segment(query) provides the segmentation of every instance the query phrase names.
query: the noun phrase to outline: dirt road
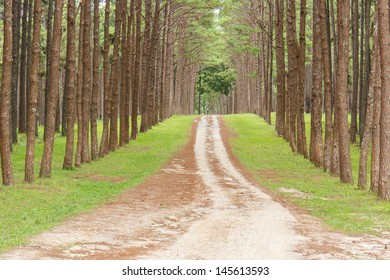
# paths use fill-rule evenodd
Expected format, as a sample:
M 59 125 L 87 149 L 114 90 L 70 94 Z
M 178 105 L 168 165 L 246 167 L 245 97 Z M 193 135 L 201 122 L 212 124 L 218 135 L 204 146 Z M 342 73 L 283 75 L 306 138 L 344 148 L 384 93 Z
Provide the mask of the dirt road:
M 197 120 L 193 127 L 190 143 L 156 174 L 136 188 L 125 192 L 117 199 L 89 212 L 77 216 L 49 231 L 31 238 L 28 245 L 13 249 L 0 256 L 0 259 L 357 259 L 390 259 L 390 243 L 388 239 L 369 236 L 350 236 L 330 231 L 320 222 L 303 211 L 287 203 L 280 198 L 256 185 L 247 173 L 243 170 L 232 156 L 228 144 L 228 134 L 218 116 L 208 116 Z

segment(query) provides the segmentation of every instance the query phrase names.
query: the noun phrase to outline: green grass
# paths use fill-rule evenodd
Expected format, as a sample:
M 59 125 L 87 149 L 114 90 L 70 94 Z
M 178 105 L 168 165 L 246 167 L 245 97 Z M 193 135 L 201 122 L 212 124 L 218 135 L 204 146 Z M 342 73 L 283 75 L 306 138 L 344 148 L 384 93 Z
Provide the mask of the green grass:
M 248 169 L 261 186 L 271 189 L 301 207 L 308 210 L 311 214 L 320 218 L 334 229 L 349 233 L 360 234 L 364 233 L 379 234 L 384 231 L 390 231 L 390 203 L 379 201 L 375 195 L 367 191 L 359 191 L 356 185 L 346 184 L 341 184 L 338 179 L 329 175 L 321 169 L 316 168 L 301 156 L 293 154 L 288 143 L 282 139 L 277 137 L 273 126 L 268 125 L 256 115 L 240 115 L 238 116 L 225 116 L 225 123 L 239 136 L 231 139 L 233 151 L 242 164 Z M 359 150 L 354 144 L 351 148 L 351 154 L 355 181 L 357 181 L 357 174 L 359 155 Z M 280 190 L 281 188 L 294 189 L 302 192 L 302 197 Z
M 86 211 L 113 198 L 126 189 L 136 186 L 156 171 L 182 146 L 186 143 L 194 116 L 187 117 L 174 117 L 157 126 L 145 134 L 140 134 L 137 140 L 109 155 L 92 163 L 84 165 L 80 169 L 68 171 L 62 169 L 65 146 L 65 138 L 61 137 L 56 138 L 53 160 L 53 170 L 51 179 L 38 179 L 32 184 L 23 183 L 25 147 L 25 139 L 21 138 L 19 144 L 14 147 L 13 160 L 15 179 L 17 183 L 14 187 L 1 187 L 0 196 L 0 252 L 10 247 L 24 244 L 31 235 L 39 233 L 56 225 L 73 215 Z M 43 148 L 42 140 L 37 140 L 35 168 L 37 176 Z

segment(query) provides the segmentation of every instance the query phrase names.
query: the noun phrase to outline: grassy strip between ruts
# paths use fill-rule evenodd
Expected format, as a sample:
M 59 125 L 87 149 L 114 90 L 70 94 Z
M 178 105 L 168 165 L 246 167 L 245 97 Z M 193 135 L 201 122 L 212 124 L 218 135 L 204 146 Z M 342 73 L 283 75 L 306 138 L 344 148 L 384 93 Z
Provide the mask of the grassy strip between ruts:
M 140 134 L 137 140 L 109 155 L 92 163 L 84 165 L 80 169 L 67 171 L 62 169 L 65 146 L 65 137 L 57 137 L 54 150 L 52 179 L 38 179 L 32 184 L 22 183 L 23 178 L 25 146 L 25 139 L 20 139 L 20 144 L 14 147 L 13 159 L 15 179 L 18 183 L 13 187 L 1 187 L 0 196 L 0 252 L 10 247 L 24 244 L 29 236 L 36 234 L 52 227 L 71 216 L 90 209 L 114 197 L 124 190 L 136 186 L 156 171 L 181 147 L 186 143 L 192 122 L 195 117 L 191 116 L 184 117 L 174 117 L 160 124 L 145 134 Z M 37 176 L 43 147 L 42 140 L 37 140 L 36 158 L 35 167 Z
M 366 233 L 375 234 L 390 232 L 390 203 L 377 200 L 376 195 L 366 191 L 359 191 L 356 185 L 346 184 L 341 184 L 338 178 L 332 177 L 321 169 L 315 167 L 310 162 L 299 155 L 295 155 L 286 141 L 277 137 L 273 126 L 268 125 L 256 115 L 241 115 L 237 116 L 224 116 L 225 124 L 238 136 L 231 139 L 233 153 L 243 165 L 253 176 L 261 186 L 269 188 L 278 193 L 302 208 L 308 210 L 311 214 L 320 218 L 334 229 L 349 233 L 358 234 Z M 359 149 L 355 146 L 351 146 L 351 153 L 355 182 L 357 178 L 357 174 L 359 155 Z M 307 120 L 307 127 L 309 127 L 310 120 Z

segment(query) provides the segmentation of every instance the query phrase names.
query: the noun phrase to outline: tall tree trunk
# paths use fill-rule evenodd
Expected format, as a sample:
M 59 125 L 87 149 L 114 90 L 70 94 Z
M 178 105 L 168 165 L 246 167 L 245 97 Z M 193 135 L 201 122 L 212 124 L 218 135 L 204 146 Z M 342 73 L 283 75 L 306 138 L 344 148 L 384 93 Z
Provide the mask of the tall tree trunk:
M 127 22 L 126 18 L 127 10 L 127 0 L 126 0 L 123 6 L 122 19 L 122 43 L 121 41 L 122 56 L 120 70 L 121 77 L 120 94 L 120 113 L 119 111 L 120 116 L 119 123 L 120 121 L 119 128 L 120 126 L 119 146 L 124 146 L 126 143 L 126 124 L 125 120 L 126 116 L 126 95 L 127 87 L 126 89 L 127 79 L 127 67 L 128 61 L 130 57 L 129 56 L 127 45 Z
M 351 116 L 351 120 L 350 139 L 351 143 L 356 143 L 357 127 L 358 98 L 359 80 L 359 0 L 353 0 L 352 3 L 352 45 L 353 67 L 353 84 L 352 101 Z
M 132 72 L 134 61 L 133 50 L 134 46 L 133 43 L 134 23 L 134 19 L 135 9 L 134 11 L 135 0 L 130 0 L 130 10 L 128 18 L 127 38 L 126 47 L 127 51 L 126 64 L 126 76 L 125 99 L 125 109 L 124 116 L 125 120 L 124 125 L 124 136 L 125 144 L 129 143 L 130 139 L 130 133 L 129 135 L 130 127 L 130 104 L 132 85 Z
M 63 167 L 65 169 L 71 169 L 73 166 L 74 136 L 74 125 L 75 117 L 76 109 L 75 111 L 76 80 L 76 33 L 75 10 L 75 0 L 68 0 L 67 15 L 67 60 L 65 90 L 67 92 L 66 96 L 67 100 L 66 105 L 67 106 L 66 111 L 67 111 L 66 118 L 67 125 L 66 138 L 66 147 L 64 160 Z
M 147 95 L 147 100 L 148 98 L 146 109 L 147 109 L 146 114 L 147 121 L 146 124 L 146 130 L 148 130 L 152 127 L 153 123 L 153 117 L 155 108 L 154 104 L 155 94 L 155 79 L 156 77 L 155 72 L 156 56 L 157 48 L 159 45 L 159 34 L 158 34 L 160 27 L 160 0 L 156 0 L 155 2 L 153 22 L 151 35 L 150 48 L 150 53 L 147 64 L 147 87 L 146 91 Z
M 91 115 L 91 159 L 95 161 L 98 157 L 98 139 L 97 130 L 98 108 L 99 82 L 100 80 L 99 74 L 100 56 L 100 47 L 99 26 L 100 28 L 99 19 L 99 0 L 94 0 L 94 19 L 93 36 L 94 40 L 93 55 L 93 79 L 92 92 Z
M 76 94 L 77 126 L 78 126 L 77 141 L 77 146 L 75 158 L 75 166 L 80 168 L 81 164 L 81 157 L 83 141 L 83 126 L 82 103 L 82 94 L 83 72 L 83 39 L 84 27 L 83 29 L 84 23 L 84 5 L 82 1 L 80 4 L 80 11 L 79 34 L 78 57 L 77 81 Z
M 331 171 L 332 161 L 332 141 L 333 133 L 332 110 L 332 77 L 331 56 L 330 37 L 329 14 L 329 10 L 327 6 L 326 0 L 321 0 L 319 5 L 320 7 L 321 26 L 322 32 L 321 31 L 322 39 L 322 54 L 324 85 L 324 101 L 325 123 L 324 155 L 324 171 Z
M 100 147 L 99 152 L 99 156 L 102 157 L 106 155 L 108 147 L 108 142 L 109 140 L 108 135 L 110 118 L 111 106 L 111 99 L 109 87 L 109 51 L 110 47 L 109 42 L 109 32 L 110 10 L 110 1 L 106 1 L 105 12 L 104 35 L 104 45 L 103 64 L 104 96 L 104 102 L 103 125 L 103 129 Z
M 341 182 L 346 183 L 353 183 L 351 160 L 350 153 L 349 130 L 348 123 L 348 87 L 349 53 L 349 39 L 350 17 L 350 5 L 349 1 L 345 1 L 337 0 L 338 22 L 338 52 L 339 56 L 338 60 L 338 64 L 336 69 L 337 73 L 336 92 L 336 114 L 338 115 L 339 143 L 340 176 Z
M 289 126 L 290 134 L 289 138 L 290 142 L 293 152 L 297 152 L 297 110 L 298 80 L 298 51 L 299 47 L 296 40 L 296 12 L 295 0 L 287 0 L 287 30 L 288 52 L 288 78 L 289 106 Z
M 49 109 L 48 108 L 48 97 L 51 78 L 50 75 L 51 65 L 50 67 L 51 60 L 50 55 L 51 57 L 51 47 L 53 31 L 52 32 L 53 11 L 53 4 L 54 0 L 48 0 L 47 22 L 46 29 L 47 33 L 46 40 L 46 72 L 45 93 L 45 105 L 44 118 L 46 121 L 46 116 Z M 44 130 L 44 139 L 46 139 L 46 130 Z
M 27 49 L 26 45 L 27 41 L 27 24 L 28 24 L 27 20 L 29 0 L 23 0 L 22 29 L 21 47 L 20 62 L 20 77 L 19 94 L 20 98 L 19 107 L 19 114 L 18 133 L 26 133 L 26 101 L 27 103 L 26 96 L 26 77 L 27 55 Z
M 380 90 L 379 83 L 378 75 L 379 59 L 379 55 L 377 35 L 375 36 L 374 59 L 370 75 L 370 86 L 368 92 L 367 105 L 366 120 L 364 128 L 363 138 L 361 142 L 360 158 L 359 163 L 358 186 L 359 189 L 364 190 L 367 188 L 367 164 L 370 145 L 372 136 L 373 112 L 373 105 L 375 93 L 373 92 L 376 90 Z
M 284 11 L 284 0 L 277 0 L 275 4 L 276 10 L 275 14 L 276 14 L 275 20 L 276 26 L 276 30 L 275 34 L 276 36 L 276 52 L 277 74 L 277 121 L 277 130 L 278 136 L 283 136 L 285 132 L 285 84 L 285 64 L 284 35 L 284 27 L 283 23 Z
M 55 118 L 57 109 L 59 94 L 59 77 L 60 47 L 62 31 L 62 22 L 63 0 L 55 0 L 54 13 L 53 35 L 52 40 L 50 62 L 50 77 L 47 102 L 48 106 L 45 121 L 45 129 L 46 135 L 43 154 L 41 164 L 40 177 L 45 178 L 51 177 L 52 156 L 53 154 L 55 130 Z
M 10 126 L 11 122 L 9 112 L 10 112 L 11 92 L 12 76 L 11 78 L 12 64 L 12 13 L 12 0 L 4 0 L 4 18 L 3 41 L 3 54 L 2 75 L 2 79 L 0 101 L 0 116 L 1 120 L 0 125 L 0 147 L 1 161 L 2 179 L 3 185 L 9 186 L 14 184 L 14 180 L 12 171 L 11 150 L 10 142 L 11 138 L 10 131 Z
M 115 26 L 114 49 L 112 59 L 111 75 L 110 80 L 110 90 L 112 94 L 111 112 L 110 127 L 109 151 L 115 151 L 118 145 L 118 117 L 119 109 L 118 111 L 119 85 L 118 81 L 120 72 L 119 53 L 121 41 L 121 35 L 122 17 L 123 13 L 122 8 L 126 0 L 119 0 L 116 7 L 115 16 Z
M 306 134 L 305 123 L 304 100 L 305 100 L 305 87 L 304 89 L 305 81 L 305 77 L 306 69 L 305 65 L 306 51 L 306 0 L 301 0 L 300 11 L 300 25 L 299 46 L 299 50 L 297 50 L 298 62 L 299 63 L 298 70 L 298 83 L 297 106 L 297 149 L 298 153 L 302 154 L 305 158 L 309 158 L 307 146 Z
M 13 0 L 12 7 L 13 25 L 12 29 L 13 37 L 12 42 L 13 40 L 12 61 L 12 73 L 11 80 L 12 78 L 11 93 L 11 125 L 12 143 L 14 144 L 18 142 L 17 131 L 18 124 L 17 120 L 18 114 L 17 106 L 18 94 L 19 63 L 20 53 L 20 28 L 21 6 L 21 1 L 17 0 Z
M 133 78 L 132 105 L 132 128 L 131 139 L 133 140 L 137 139 L 138 129 L 137 117 L 138 119 L 139 95 L 140 88 L 139 83 L 139 77 L 141 58 L 141 29 L 142 7 L 142 0 L 136 0 L 136 9 L 137 13 L 136 18 L 136 47 L 135 66 Z
M 39 91 L 39 79 L 40 57 L 40 50 L 41 52 L 40 43 L 41 17 L 42 11 L 41 4 L 41 0 L 34 0 L 34 24 L 33 39 L 32 60 L 30 82 L 30 92 L 28 98 L 27 131 L 27 143 L 26 147 L 25 168 L 25 182 L 34 182 L 34 166 L 35 142 L 36 126 L 37 110 L 37 106 Z
M 26 90 L 25 88 L 26 94 L 26 99 L 28 99 L 29 98 L 30 88 L 31 66 L 32 62 L 32 50 L 33 48 L 31 43 L 32 39 L 32 31 L 33 19 L 32 21 L 33 15 L 33 0 L 29 0 L 28 7 L 28 13 L 27 34 L 26 47 L 27 51 L 26 66 Z M 41 117 L 42 115 L 42 111 L 44 110 L 38 110 L 38 116 Z M 38 136 L 38 128 L 36 131 L 36 136 Z
M 141 123 L 140 132 L 147 132 L 149 124 L 148 123 L 148 111 L 147 113 L 148 105 L 148 88 L 150 72 L 149 70 L 151 61 L 150 56 L 151 58 L 151 31 L 152 9 L 152 0 L 145 0 L 145 20 L 143 48 L 142 59 L 142 80 L 141 84 L 142 88 L 142 98 Z
M 313 64 L 312 76 L 313 82 L 311 106 L 311 127 L 310 150 L 310 159 L 318 168 L 324 165 L 322 133 L 322 72 L 321 65 L 323 44 L 322 43 L 322 38 L 321 15 L 320 13 L 322 9 L 320 7 L 322 3 L 320 1 L 319 5 L 313 5 L 313 53 L 312 66 Z
M 91 0 L 83 0 L 84 10 L 83 40 L 83 68 L 82 91 L 82 116 L 83 122 L 82 127 L 83 137 L 81 155 L 81 162 L 86 163 L 90 162 L 89 134 L 90 113 L 91 105 L 91 76 L 92 78 L 91 60 Z
M 385 0 L 377 0 L 379 21 L 378 27 L 381 68 L 382 73 L 381 88 L 382 95 L 381 100 L 380 139 L 380 158 L 379 197 L 384 200 L 390 200 L 390 122 L 390 70 L 389 66 L 390 50 L 390 28 L 388 2 Z

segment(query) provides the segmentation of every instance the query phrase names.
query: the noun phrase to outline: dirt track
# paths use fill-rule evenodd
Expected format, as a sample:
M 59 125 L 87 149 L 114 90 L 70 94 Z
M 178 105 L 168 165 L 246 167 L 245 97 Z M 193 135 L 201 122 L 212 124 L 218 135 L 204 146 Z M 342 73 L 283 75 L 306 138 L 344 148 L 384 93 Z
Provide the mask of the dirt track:
M 228 143 L 228 133 L 220 118 L 215 116 L 208 116 L 196 121 L 191 134 L 191 139 L 186 147 L 165 165 L 163 169 L 136 188 L 125 192 L 117 199 L 89 212 L 78 216 L 49 231 L 31 238 L 29 245 L 13 249 L 0 256 L 0 259 L 356 259 L 390 259 L 390 240 L 368 236 L 348 236 L 330 231 L 320 222 L 303 211 L 287 203 L 280 198 L 256 185 L 251 178 L 232 156 Z

